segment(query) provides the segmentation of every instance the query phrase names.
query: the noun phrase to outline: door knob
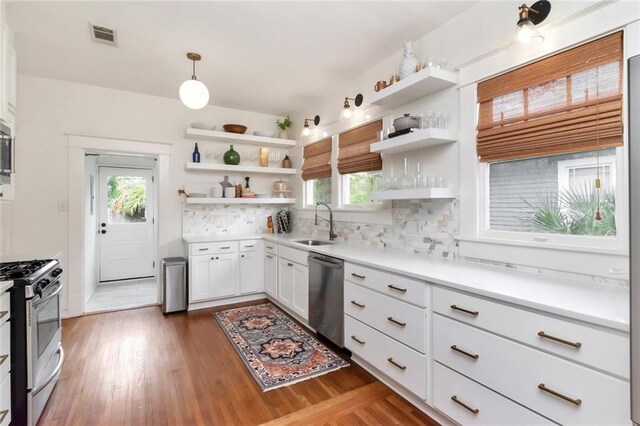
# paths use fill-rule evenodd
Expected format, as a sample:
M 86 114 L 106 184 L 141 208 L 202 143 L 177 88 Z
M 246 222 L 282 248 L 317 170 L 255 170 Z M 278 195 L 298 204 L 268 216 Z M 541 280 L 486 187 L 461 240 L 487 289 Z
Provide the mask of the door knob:
M 101 230 L 101 232 L 100 230 L 101 234 L 106 234 L 106 230 Z
M 106 223 L 101 223 L 101 227 L 106 227 Z

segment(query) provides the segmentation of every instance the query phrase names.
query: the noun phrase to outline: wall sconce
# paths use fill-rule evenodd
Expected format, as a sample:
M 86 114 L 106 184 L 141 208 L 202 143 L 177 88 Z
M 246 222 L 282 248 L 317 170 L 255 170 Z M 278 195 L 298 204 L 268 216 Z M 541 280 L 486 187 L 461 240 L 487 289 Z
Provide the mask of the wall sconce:
M 341 112 L 340 118 L 341 120 L 345 119 L 349 119 L 352 115 L 352 110 L 350 105 L 349 100 L 353 100 L 354 102 L 355 107 L 359 107 L 362 105 L 363 101 L 363 96 L 362 94 L 358 94 L 353 98 L 345 97 L 342 113 Z
M 207 87 L 201 82 L 197 80 L 195 69 L 195 62 L 201 60 L 201 55 L 191 52 L 186 55 L 188 59 L 192 61 L 193 65 L 193 73 L 191 79 L 184 81 L 179 88 L 179 96 L 184 105 L 191 109 L 200 109 L 207 105 L 209 100 L 209 93 Z
M 309 124 L 308 122 L 312 120 L 315 126 L 318 126 L 320 122 L 320 117 L 321 116 L 317 115 L 312 119 L 305 118 L 303 128 L 301 135 L 302 137 L 306 137 L 310 135 L 311 132 L 309 128 Z
M 541 0 L 532 4 L 530 7 L 525 4 L 519 5 L 519 19 L 517 23 L 516 41 L 522 44 L 526 44 L 535 39 L 541 42 L 545 39 L 544 38 L 535 27 L 546 19 L 550 12 L 551 8 L 550 2 L 546 0 Z

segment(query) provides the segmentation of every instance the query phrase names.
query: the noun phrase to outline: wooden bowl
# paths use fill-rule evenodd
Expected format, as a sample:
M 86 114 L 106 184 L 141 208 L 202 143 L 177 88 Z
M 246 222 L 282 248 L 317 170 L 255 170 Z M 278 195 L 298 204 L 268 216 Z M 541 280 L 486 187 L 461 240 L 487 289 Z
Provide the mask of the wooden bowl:
M 222 126 L 225 132 L 243 134 L 246 132 L 247 128 L 246 126 L 237 124 L 226 124 Z

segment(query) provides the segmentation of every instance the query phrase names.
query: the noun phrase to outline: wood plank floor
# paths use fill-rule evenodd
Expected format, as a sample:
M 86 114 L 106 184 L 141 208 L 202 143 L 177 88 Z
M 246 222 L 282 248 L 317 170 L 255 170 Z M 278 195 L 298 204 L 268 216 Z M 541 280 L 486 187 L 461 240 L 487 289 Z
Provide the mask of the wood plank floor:
M 286 424 L 404 424 L 437 424 L 353 362 L 350 367 L 293 385 L 263 393 L 251 376 L 212 316 L 212 312 L 229 307 L 163 316 L 158 307 L 144 308 L 63 320 L 63 341 L 66 357 L 61 376 L 40 420 L 39 425 L 255 425 L 270 422 L 275 425 Z

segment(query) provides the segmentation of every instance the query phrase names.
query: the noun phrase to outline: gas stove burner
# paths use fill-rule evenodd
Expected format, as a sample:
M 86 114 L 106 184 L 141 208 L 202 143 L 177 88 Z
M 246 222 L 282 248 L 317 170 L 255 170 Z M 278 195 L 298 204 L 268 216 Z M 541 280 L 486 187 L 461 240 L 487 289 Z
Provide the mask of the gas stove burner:
M 5 280 L 28 279 L 39 274 L 39 270 L 47 265 L 52 260 L 31 260 L 29 261 L 18 261 L 14 262 L 0 263 L 0 280 Z

